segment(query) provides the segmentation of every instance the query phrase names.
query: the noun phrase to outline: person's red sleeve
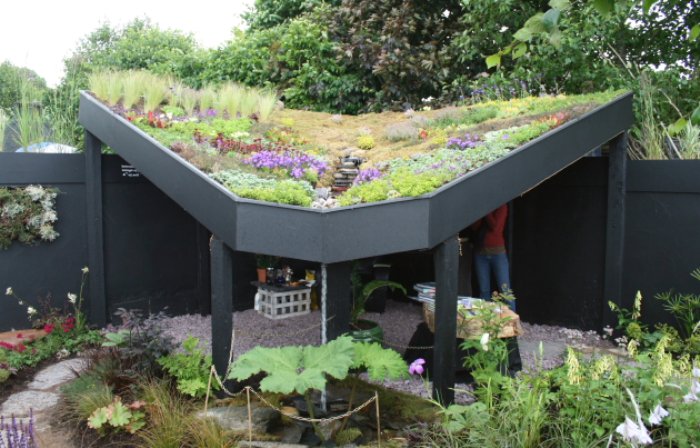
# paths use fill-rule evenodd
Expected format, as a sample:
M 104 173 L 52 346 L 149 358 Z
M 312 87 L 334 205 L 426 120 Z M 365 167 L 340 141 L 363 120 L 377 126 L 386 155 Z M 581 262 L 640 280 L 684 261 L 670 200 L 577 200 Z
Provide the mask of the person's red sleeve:
M 503 235 L 507 218 L 508 212 L 508 207 L 506 203 L 500 207 L 487 215 L 485 218 L 486 222 L 490 229 L 490 233 L 498 235 Z

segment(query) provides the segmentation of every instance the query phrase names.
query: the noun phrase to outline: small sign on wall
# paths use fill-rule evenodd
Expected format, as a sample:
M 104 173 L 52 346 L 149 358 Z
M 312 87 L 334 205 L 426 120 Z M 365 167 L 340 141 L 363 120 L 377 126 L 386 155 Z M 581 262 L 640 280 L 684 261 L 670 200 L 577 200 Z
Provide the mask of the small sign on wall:
M 122 177 L 132 178 L 141 177 L 141 174 L 131 165 L 126 164 L 122 164 L 121 167 L 121 173 Z

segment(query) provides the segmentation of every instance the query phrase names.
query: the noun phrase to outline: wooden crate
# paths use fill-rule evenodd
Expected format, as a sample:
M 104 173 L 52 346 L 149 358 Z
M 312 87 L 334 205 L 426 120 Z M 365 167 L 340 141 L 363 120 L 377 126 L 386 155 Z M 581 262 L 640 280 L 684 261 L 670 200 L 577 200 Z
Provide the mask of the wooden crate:
M 468 309 L 461 307 L 458 309 L 457 328 L 457 338 L 464 339 L 477 339 L 481 337 L 485 331 L 483 328 L 483 323 L 481 319 L 477 317 L 479 312 L 486 312 L 478 310 L 477 315 L 473 316 Z M 520 336 L 523 332 L 519 316 L 504 305 L 487 304 L 486 306 L 493 310 L 500 309 L 500 317 L 503 321 L 501 330 L 497 338 L 506 338 Z M 424 303 L 423 308 L 424 319 L 431 331 L 435 332 L 435 326 L 434 305 L 426 303 Z

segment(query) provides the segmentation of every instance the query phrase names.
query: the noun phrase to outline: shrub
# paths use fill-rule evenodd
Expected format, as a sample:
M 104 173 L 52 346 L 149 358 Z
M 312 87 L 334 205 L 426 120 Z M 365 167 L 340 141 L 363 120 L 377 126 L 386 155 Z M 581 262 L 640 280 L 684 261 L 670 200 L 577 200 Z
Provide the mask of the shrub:
M 29 244 L 39 241 L 52 242 L 60 235 L 54 230 L 54 224 L 58 219 L 54 206 L 58 190 L 39 186 L 31 185 L 23 188 L 0 188 L 0 249 L 7 249 L 15 240 L 25 244 Z
M 374 138 L 371 135 L 367 134 L 363 134 L 365 135 L 360 135 L 357 139 L 357 144 L 360 149 L 367 150 L 374 148 L 375 144 Z
M 107 333 L 102 346 L 109 349 L 112 361 L 107 360 L 105 366 L 117 366 L 122 370 L 118 374 L 133 380 L 144 375 L 151 375 L 155 376 L 161 371 L 157 360 L 171 352 L 174 347 L 172 339 L 163 334 L 162 319 L 166 316 L 162 312 L 145 319 L 139 310 L 128 310 L 120 308 L 114 314 L 122 321 L 118 331 Z
M 175 353 L 159 358 L 158 362 L 164 369 L 168 373 L 177 380 L 177 388 L 181 393 L 195 397 L 202 397 L 208 392 L 208 382 L 211 372 L 212 360 L 211 356 L 205 356 L 202 351 L 198 346 L 200 340 L 190 336 L 184 341 L 182 346 L 184 353 Z M 212 382 L 212 388 L 218 390 L 218 383 Z

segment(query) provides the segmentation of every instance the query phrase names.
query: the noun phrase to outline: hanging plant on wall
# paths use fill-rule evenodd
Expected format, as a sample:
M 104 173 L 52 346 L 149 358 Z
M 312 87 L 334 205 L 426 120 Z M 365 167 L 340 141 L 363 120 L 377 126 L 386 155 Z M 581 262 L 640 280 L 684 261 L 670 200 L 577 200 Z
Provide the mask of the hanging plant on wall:
M 40 241 L 52 242 L 59 236 L 53 227 L 58 218 L 57 214 L 54 208 L 58 190 L 35 185 L 30 185 L 25 187 L 12 188 L 0 187 L 0 249 L 7 249 L 15 240 L 25 244 L 30 244 Z

